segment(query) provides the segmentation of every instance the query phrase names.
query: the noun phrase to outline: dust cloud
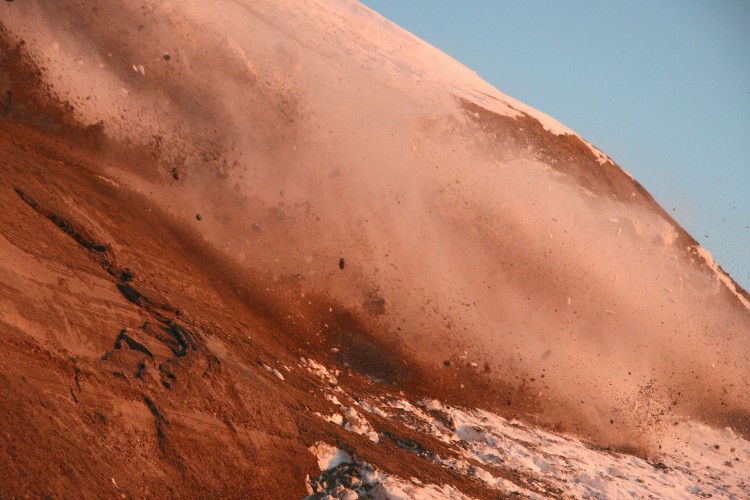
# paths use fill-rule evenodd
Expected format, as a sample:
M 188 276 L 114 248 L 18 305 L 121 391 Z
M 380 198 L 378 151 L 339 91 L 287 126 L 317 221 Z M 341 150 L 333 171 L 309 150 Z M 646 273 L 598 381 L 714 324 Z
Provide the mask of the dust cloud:
M 676 226 L 646 203 L 609 196 L 585 186 L 538 155 L 540 137 L 504 144 L 502 125 L 488 126 L 460 104 L 465 97 L 486 108 L 495 105 L 476 76 L 359 5 L 341 1 L 106 2 L 18 2 L 3 8 L 2 25 L 32 53 L 53 93 L 71 106 L 81 124 L 101 127 L 112 142 L 99 145 L 104 155 L 118 143 L 149 154 L 150 162 L 111 162 L 101 172 L 148 196 L 236 262 L 279 279 L 295 275 L 307 292 L 325 293 L 357 314 L 370 315 L 376 302 L 378 335 L 404 343 L 415 357 L 440 369 L 447 358 L 476 364 L 477 374 L 522 387 L 543 405 L 540 418 L 616 444 L 648 443 L 673 415 L 688 415 L 722 425 L 749 426 L 750 316 L 682 239 Z

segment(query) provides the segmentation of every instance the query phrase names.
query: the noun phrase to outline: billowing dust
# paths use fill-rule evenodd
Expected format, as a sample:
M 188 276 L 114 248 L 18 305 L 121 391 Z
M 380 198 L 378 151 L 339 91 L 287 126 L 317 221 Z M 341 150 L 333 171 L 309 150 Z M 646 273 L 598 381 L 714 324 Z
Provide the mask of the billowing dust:
M 326 293 L 358 315 L 372 317 L 379 337 L 401 341 L 414 356 L 442 370 L 446 361 L 476 366 L 477 375 L 522 386 L 542 404 L 542 420 L 567 426 L 612 444 L 647 443 L 665 428 L 671 414 L 685 414 L 748 431 L 750 367 L 750 316 L 685 243 L 672 223 L 639 199 L 620 199 L 581 186 L 574 175 L 559 172 L 537 153 L 539 137 L 504 143 L 502 129 L 478 119 L 456 96 L 466 97 L 477 89 L 453 86 L 477 78 L 359 5 L 318 1 L 126 2 L 107 0 L 93 4 L 74 2 L 19 2 L 3 7 L 2 24 L 35 57 L 55 95 L 70 103 L 82 124 L 100 127 L 110 139 L 102 153 L 115 144 L 150 153 L 152 160 L 101 173 L 145 194 L 236 262 L 280 280 L 292 277 L 308 292 Z M 612 181 L 602 169 L 601 186 Z

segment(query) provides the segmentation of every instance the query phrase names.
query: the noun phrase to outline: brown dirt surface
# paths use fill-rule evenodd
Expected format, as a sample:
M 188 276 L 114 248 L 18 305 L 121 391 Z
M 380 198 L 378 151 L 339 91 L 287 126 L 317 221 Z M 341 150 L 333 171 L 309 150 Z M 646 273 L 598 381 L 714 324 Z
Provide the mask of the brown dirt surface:
M 386 471 L 432 483 L 450 484 L 478 498 L 489 495 L 481 484 L 446 470 L 392 443 L 378 446 L 311 413 L 334 413 L 332 405 L 321 396 L 321 381 L 298 366 L 300 354 L 344 371 L 339 380 L 349 393 L 364 396 L 405 393 L 407 398 L 436 397 L 452 403 L 502 408 L 507 398 L 489 383 L 476 383 L 477 375 L 459 367 L 423 367 L 397 346 L 385 345 L 367 333 L 369 326 L 322 296 L 304 310 L 285 298 L 292 292 L 263 277 L 232 269 L 192 235 L 184 233 L 138 195 L 112 187 L 85 159 L 86 153 L 58 137 L 49 137 L 23 125 L 0 121 L 0 195 L 5 214 L 0 225 L 0 263 L 2 315 L 0 321 L 0 382 L 3 388 L 0 453 L 9 458 L 3 465 L 0 493 L 44 495 L 121 494 L 127 496 L 240 495 L 262 490 L 269 498 L 299 497 L 305 494 L 304 477 L 318 475 L 316 461 L 307 448 L 318 441 L 333 442 Z M 377 419 L 374 427 L 392 438 L 412 442 L 429 441 L 425 448 L 450 455 L 436 440 L 384 419 Z M 273 366 L 284 372 L 285 381 L 278 380 L 262 366 Z M 329 324 L 323 335 L 313 336 L 321 321 Z M 294 327 L 283 320 L 292 312 L 299 318 Z M 526 409 L 518 396 L 513 414 Z
M 67 106 L 52 99 L 38 84 L 34 67 L 23 58 L 23 45 L 11 47 L 3 37 L 4 86 L 13 94 L 0 121 L 0 197 L 4 213 L 0 225 L 0 450 L 0 497 L 32 496 L 257 496 L 286 499 L 306 495 L 305 477 L 319 474 L 316 461 L 308 447 L 319 441 L 333 443 L 389 473 L 452 486 L 477 498 L 494 496 L 480 482 L 449 472 L 402 444 L 408 442 L 449 457 L 453 452 L 433 438 L 383 418 L 372 420 L 377 431 L 388 437 L 379 445 L 313 415 L 334 413 L 334 406 L 322 396 L 325 384 L 300 366 L 299 356 L 312 357 L 341 372 L 339 379 L 347 393 L 361 397 L 439 398 L 449 403 L 500 409 L 507 415 L 521 415 L 535 405 L 527 396 L 498 387 L 467 367 L 423 366 L 403 347 L 371 333 L 379 327 L 369 315 L 345 311 L 327 296 L 309 296 L 305 304 L 290 298 L 298 295 L 293 279 L 274 280 L 232 264 L 137 193 L 119 186 L 102 174 L 107 166 L 143 161 L 143 157 L 105 153 L 95 129 L 81 127 L 66 115 Z M 283 371 L 285 381 L 279 380 L 266 366 Z
M 495 498 L 498 494 L 479 481 L 440 466 L 423 451 L 454 458 L 457 450 L 399 420 L 368 414 L 368 420 L 381 438 L 378 444 L 319 417 L 337 412 L 336 405 L 324 396 L 331 386 L 304 368 L 300 357 L 316 360 L 337 373 L 338 383 L 347 397 L 372 400 L 436 398 L 449 405 L 486 408 L 509 418 L 522 418 L 537 411 L 540 403 L 523 387 L 508 386 L 456 358 L 445 364 L 427 364 L 383 327 L 378 317 L 384 305 L 375 301 L 369 309 L 348 310 L 325 293 L 303 295 L 296 276 L 269 276 L 233 263 L 200 236 L 144 196 L 106 177 L 107 169 L 143 172 L 158 161 L 149 152 L 109 143 L 99 126 L 82 127 L 72 118 L 70 105 L 54 99 L 40 82 L 40 71 L 25 57 L 23 44 L 13 42 L 0 26 L 0 257 L 0 458 L 0 498 L 25 495 L 52 497 L 213 497 L 300 498 L 307 494 L 306 479 L 321 472 L 309 447 L 321 441 L 334 445 L 390 474 L 438 485 L 448 484 L 474 498 Z M 568 150 L 575 161 L 558 166 L 585 186 L 604 185 L 617 199 L 633 186 L 614 174 L 603 180 L 585 177 L 586 146 L 560 137 L 547 150 Z M 514 470 L 497 466 L 492 473 L 540 494 L 556 495 L 543 484 L 533 484 Z M 530 118 L 524 127 L 530 137 L 513 136 L 507 140 L 545 144 L 546 136 Z M 507 119 L 465 104 L 480 120 L 506 131 L 517 129 L 497 122 Z M 640 197 L 651 197 L 637 185 Z

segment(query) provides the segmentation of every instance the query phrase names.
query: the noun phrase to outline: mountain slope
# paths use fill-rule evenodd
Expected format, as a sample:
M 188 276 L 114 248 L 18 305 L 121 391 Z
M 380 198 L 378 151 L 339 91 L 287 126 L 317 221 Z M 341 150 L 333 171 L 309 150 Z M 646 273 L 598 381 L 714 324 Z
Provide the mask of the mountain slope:
M 356 457 L 367 492 L 387 494 L 388 480 L 366 469 L 435 486 L 442 495 L 490 496 L 516 488 L 528 495 L 563 495 L 561 468 L 529 469 L 464 453 L 479 438 L 454 422 L 479 408 L 648 457 L 671 445 L 670 467 L 677 466 L 679 444 L 700 432 L 734 448 L 702 459 L 722 470 L 712 492 L 741 491 L 747 443 L 733 434 L 715 436 L 698 422 L 750 433 L 748 400 L 748 295 L 612 160 L 559 123 L 493 89 L 459 64 L 356 3 L 311 1 L 146 3 L 16 2 L 2 5 L 2 167 L 2 326 L 3 444 L 6 457 L 2 494 L 122 493 L 126 495 L 248 494 L 255 491 L 274 497 L 303 496 L 330 445 Z M 461 415 L 422 403 L 452 433 L 415 423 L 417 402 L 435 400 L 469 409 Z M 707 479 L 694 470 L 670 487 L 683 489 Z M 497 440 L 500 425 L 480 432 Z

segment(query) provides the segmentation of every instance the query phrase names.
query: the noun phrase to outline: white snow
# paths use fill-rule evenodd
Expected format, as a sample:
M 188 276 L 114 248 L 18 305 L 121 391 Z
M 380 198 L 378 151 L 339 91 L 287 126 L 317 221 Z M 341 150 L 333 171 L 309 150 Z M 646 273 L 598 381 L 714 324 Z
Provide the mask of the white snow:
M 357 404 L 370 413 L 372 413 L 381 417 L 388 417 L 388 414 L 383 411 L 379 408 L 370 403 L 363 399 L 357 400 Z
M 276 369 L 264 364 L 264 367 L 267 371 L 275 376 L 282 381 L 286 380 L 285 379 L 283 375 Z
M 300 360 L 305 367 L 312 373 L 331 385 L 334 386 L 338 384 L 338 380 L 337 380 L 335 375 L 324 366 L 318 363 L 312 359 L 301 357 Z
M 342 463 L 352 463 L 352 457 L 344 451 L 336 447 L 327 444 L 323 442 L 319 442 L 310 448 L 310 450 L 317 459 L 319 468 L 322 472 L 335 467 Z
M 422 485 L 393 476 L 386 476 L 378 480 L 378 484 L 369 492 L 372 497 L 377 499 L 400 500 L 443 500 L 448 499 L 453 500 L 468 499 L 472 498 L 463 494 L 459 491 L 449 485 L 438 486 L 433 484 Z
M 316 412 L 314 414 L 322 419 L 340 426 L 349 431 L 366 437 L 375 443 L 379 442 L 379 435 L 373 428 L 365 418 L 352 407 L 345 406 L 336 400 L 334 404 L 341 406 L 341 413 L 335 413 L 331 416 L 327 416 Z
M 117 182 L 109 178 L 105 177 L 101 175 L 97 175 L 98 178 L 114 186 L 119 188 L 120 186 Z
M 324 415 L 316 412 L 315 415 L 325 420 L 336 424 L 351 432 L 365 436 L 372 441 L 376 443 L 380 440 L 378 434 L 374 429 L 366 418 L 353 407 L 345 405 L 339 400 L 337 395 L 330 394 L 326 394 L 325 398 L 340 408 L 341 413 L 335 413 L 330 416 Z M 311 372 L 332 386 L 337 386 L 338 383 L 335 377 L 324 365 L 317 363 L 313 359 L 300 358 L 304 365 Z M 335 387 L 340 396 L 349 398 L 339 387 Z
M 746 498 L 750 496 L 750 443 L 737 436 L 729 429 L 717 430 L 689 420 L 679 421 L 671 435 L 664 438 L 662 453 L 655 464 L 631 455 L 590 448 L 578 439 L 549 432 L 505 419 L 489 412 L 445 407 L 435 400 L 419 405 L 428 410 L 440 411 L 452 420 L 454 429 L 450 429 L 441 422 L 405 401 L 393 401 L 391 407 L 410 411 L 414 419 L 407 424 L 416 429 L 432 430 L 433 435 L 444 442 L 454 442 L 465 459 L 486 464 L 488 469 L 469 467 L 465 461 L 440 459 L 438 463 L 467 475 L 475 476 L 486 484 L 506 491 L 517 486 L 497 481 L 490 471 L 494 465 L 515 470 L 531 478 L 537 478 L 571 495 L 578 497 L 613 498 L 653 497 L 658 498 L 692 498 L 696 495 L 732 498 Z
M 348 430 L 355 433 L 367 436 L 372 441 L 377 443 L 379 440 L 379 436 L 366 419 L 353 408 L 351 407 L 342 406 L 342 411 L 345 417 L 345 422 L 343 423 L 343 427 Z

